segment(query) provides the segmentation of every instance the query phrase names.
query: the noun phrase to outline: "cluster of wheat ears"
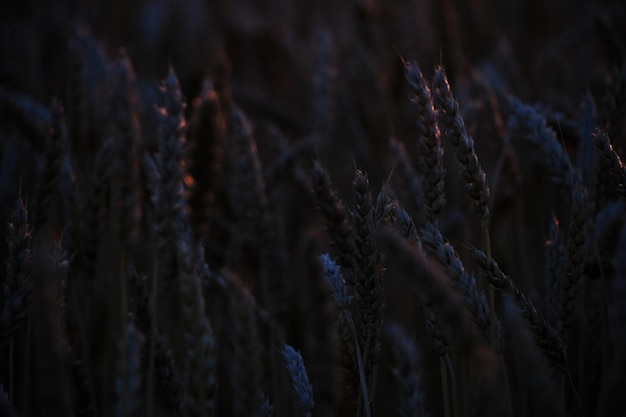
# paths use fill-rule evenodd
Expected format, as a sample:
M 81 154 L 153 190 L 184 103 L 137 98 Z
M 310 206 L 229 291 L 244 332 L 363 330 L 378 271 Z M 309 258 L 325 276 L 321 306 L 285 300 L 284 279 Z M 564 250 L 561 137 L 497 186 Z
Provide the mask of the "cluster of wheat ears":
M 438 66 L 428 80 L 414 61 L 402 61 L 415 127 L 404 139 L 389 138 L 388 173 L 378 192 L 355 161 L 351 188 L 333 181 L 318 147 L 328 122 L 324 100 L 318 107 L 315 133 L 288 141 L 278 129 L 262 132 L 284 145 L 271 161 L 263 161 L 257 148 L 255 125 L 233 97 L 227 72 L 205 83 L 196 98 L 184 98 L 173 68 L 152 96 L 140 95 L 131 62 L 124 54 L 108 57 L 90 37 L 76 38 L 76 97 L 98 96 L 99 103 L 73 106 L 57 101 L 48 106 L 12 91 L 0 90 L 3 107 L 39 137 L 37 151 L 20 142 L 3 152 L 37 152 L 41 163 L 36 187 L 14 194 L 5 240 L 8 246 L 0 326 L 1 380 L 0 413 L 7 416 L 321 416 L 344 415 L 367 417 L 396 413 L 401 416 L 623 416 L 626 357 L 626 208 L 625 169 L 610 139 L 622 135 L 623 116 L 613 117 L 623 103 L 620 98 L 598 110 L 590 96 L 582 105 L 580 123 L 573 126 L 580 143 L 566 150 L 560 139 L 558 114 L 514 97 L 498 98 L 504 142 L 492 170 L 485 173 L 444 68 Z M 516 235 L 498 236 L 498 210 L 508 211 L 505 195 L 517 194 L 515 176 L 529 167 L 555 198 L 530 191 L 522 205 L 543 207 L 542 227 L 522 224 L 542 248 L 544 273 L 526 282 L 523 272 L 504 267 L 526 262 L 524 249 L 504 252 L 498 245 L 515 245 Z M 442 216 L 451 198 L 460 209 L 465 233 L 455 233 L 454 243 L 444 235 L 459 225 Z M 290 221 L 309 226 L 297 241 L 289 240 Z M 283 190 L 285 180 L 293 183 L 298 195 Z

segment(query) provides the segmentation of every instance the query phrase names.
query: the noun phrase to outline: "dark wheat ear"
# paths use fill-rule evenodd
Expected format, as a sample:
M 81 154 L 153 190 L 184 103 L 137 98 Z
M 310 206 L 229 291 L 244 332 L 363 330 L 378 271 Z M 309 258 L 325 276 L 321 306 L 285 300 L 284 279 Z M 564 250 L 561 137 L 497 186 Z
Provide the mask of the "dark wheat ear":
M 463 176 L 476 210 L 482 216 L 483 228 L 489 224 L 489 211 L 490 189 L 486 182 L 486 176 L 475 152 L 473 140 L 467 133 L 457 100 L 453 96 L 444 70 L 440 67 L 435 70 L 432 89 L 433 102 L 437 111 L 441 134 L 452 144 L 455 149 L 457 159 L 461 166 Z
M 424 252 L 429 256 L 437 261 L 443 270 L 450 278 L 462 296 L 470 313 L 473 321 L 486 340 L 489 340 L 490 320 L 490 309 L 486 301 L 485 293 L 478 288 L 475 278 L 468 273 L 458 255 L 452 245 L 444 239 L 439 229 L 428 223 L 420 232 L 420 236 Z
M 119 341 L 117 346 L 118 356 L 115 372 L 115 400 L 113 411 L 115 416 L 124 417 L 128 417 L 136 415 L 141 412 L 142 406 L 141 402 L 142 396 L 141 359 L 140 357 L 141 347 L 143 343 L 143 336 L 135 327 L 131 319 L 128 323 L 123 336 Z
M 399 387 L 399 401 L 397 407 L 397 412 L 400 417 L 418 417 L 426 415 L 420 373 L 420 353 L 414 340 L 407 334 L 405 329 L 400 324 L 392 323 L 386 326 L 387 330 L 387 337 L 392 346 L 395 366 L 392 370 L 393 375 Z
M 229 319 L 232 325 L 231 332 L 233 351 L 233 362 L 231 368 L 231 378 L 233 394 L 233 408 L 235 416 L 251 416 L 259 409 L 260 405 L 258 392 L 260 388 L 262 372 L 261 365 L 261 346 L 255 312 L 256 308 L 256 303 L 251 293 L 234 273 L 223 273 L 229 294 L 230 310 Z
M 112 143 L 112 177 L 113 183 L 111 188 L 112 208 L 116 223 L 116 233 L 122 245 L 132 244 L 138 238 L 139 226 L 141 215 L 141 190 L 139 173 L 141 133 L 137 108 L 136 78 L 129 58 L 123 53 L 113 66 L 112 82 L 113 82 L 109 108 L 110 125 L 109 139 Z
M 84 206 L 77 233 L 76 260 L 70 274 L 74 276 L 79 277 L 89 283 L 93 283 L 98 274 L 97 266 L 100 248 L 102 244 L 102 229 L 107 222 L 110 211 L 108 198 L 110 194 L 112 169 L 114 155 L 111 141 L 103 141 L 98 150 L 95 161 L 93 176 L 85 180 L 83 184 L 83 198 Z
M 605 188 L 600 191 L 604 191 L 609 199 L 613 198 L 625 192 L 625 182 L 626 170 L 619 155 L 613 147 L 607 134 L 604 130 L 597 129 L 592 136 L 594 144 L 598 152 L 600 161 L 600 168 L 597 173 L 599 186 Z
M 87 31 L 79 29 L 71 35 L 68 44 L 68 79 L 69 79 L 65 103 L 68 119 L 68 129 L 73 141 L 73 146 L 77 153 L 81 155 L 90 151 L 89 147 L 102 139 L 103 129 L 107 119 L 105 112 L 105 108 L 100 101 L 103 95 L 107 91 L 106 84 L 108 79 L 111 75 L 111 67 L 102 45 L 97 42 Z M 77 161 L 80 165 L 84 161 Z
M 411 89 L 409 96 L 410 101 L 416 113 L 416 120 L 418 147 L 420 156 L 418 165 L 420 173 L 423 179 L 422 183 L 424 192 L 424 203 L 427 216 L 430 221 L 436 222 L 436 217 L 442 210 L 446 203 L 444 188 L 445 170 L 443 164 L 444 151 L 441 143 L 430 89 L 417 63 L 408 61 L 405 65 L 405 76 Z
M 557 331 L 553 328 L 547 322 L 538 312 L 534 306 L 517 286 L 513 282 L 508 276 L 503 273 L 496 262 L 480 251 L 472 248 L 471 255 L 481 268 L 485 276 L 492 285 L 500 292 L 512 295 L 521 310 L 522 315 L 528 322 L 539 346 L 553 365 L 561 372 L 567 372 L 567 360 L 565 352 L 565 346 Z
M 568 231 L 566 247 L 567 257 L 567 268 L 562 285 L 561 292 L 561 302 L 559 311 L 561 323 L 564 331 L 568 328 L 571 323 L 572 317 L 578 308 L 580 291 L 580 282 L 583 277 L 586 247 L 587 243 L 587 231 L 586 227 L 588 212 L 588 205 L 585 190 L 580 183 L 576 183 L 571 195 L 570 216 L 570 221 Z
M 339 358 L 339 363 L 344 376 L 344 384 L 348 392 L 351 394 L 353 402 L 357 401 L 359 394 L 359 388 L 363 388 L 361 381 L 361 375 L 365 376 L 361 352 L 361 348 L 357 339 L 356 330 L 351 310 L 351 306 L 353 302 L 353 298 L 348 292 L 345 280 L 340 267 L 328 254 L 324 254 L 319 258 L 324 278 L 329 285 L 333 299 L 338 311 L 339 315 L 337 323 L 337 331 L 339 338 L 340 353 Z
M 352 235 L 352 228 L 348 212 L 343 201 L 338 196 L 331 183 L 328 173 L 319 161 L 315 161 L 312 173 L 312 187 L 316 200 L 318 206 L 324 217 L 324 223 L 332 244 L 335 248 L 339 264 L 345 268 L 351 268 L 353 264 L 354 248 L 354 243 Z
M 51 117 L 51 122 L 45 144 L 44 153 L 44 164 L 40 184 L 38 189 L 33 227 L 36 234 L 39 234 L 48 222 L 54 205 L 54 197 L 57 193 L 62 162 L 63 154 L 63 144 L 65 132 L 64 114 L 63 105 L 56 100 L 52 103 L 50 111 Z
M 546 318 L 549 324 L 557 328 L 559 319 L 558 314 L 560 299 L 561 284 L 564 278 L 566 269 L 565 260 L 566 262 L 563 240 L 560 230 L 559 219 L 553 214 L 551 218 L 548 239 L 545 243 L 544 251 L 545 255 L 546 292 L 545 303 Z
M 146 286 L 146 278 L 137 273 L 135 269 L 131 267 L 127 275 L 128 279 L 130 311 L 135 319 L 135 324 L 138 331 L 145 335 L 151 335 L 151 340 L 147 343 L 142 344 L 141 356 L 148 359 L 143 367 L 153 368 L 153 374 L 148 370 L 147 377 L 153 377 L 157 401 L 169 411 L 176 414 L 180 413 L 181 391 L 181 379 L 179 369 L 174 357 L 167 339 L 159 330 L 153 320 L 151 313 L 154 301 L 149 298 Z M 146 381 L 147 390 L 153 385 L 150 381 Z M 153 363 L 149 363 L 151 356 L 153 354 Z
M 153 187 L 156 199 L 154 203 L 156 226 L 156 244 L 160 260 L 161 269 L 160 276 L 164 277 L 166 286 L 176 281 L 176 270 L 177 260 L 174 254 L 178 238 L 177 224 L 184 215 L 185 198 L 183 185 L 185 160 L 186 123 L 183 112 L 185 107 L 175 74 L 171 68 L 167 78 L 160 87 L 164 106 L 159 110 L 162 117 L 158 133 L 158 151 L 155 157 L 156 173 L 159 181 Z M 149 164 L 145 164 L 144 168 L 151 168 Z
M 309 384 L 308 377 L 303 360 L 299 352 L 289 345 L 284 345 L 281 353 L 286 367 L 290 377 L 292 390 L 295 396 L 296 401 L 302 413 L 303 417 L 311 417 L 315 403 L 313 397 L 312 386 Z
M 417 247 L 421 247 L 421 243 L 418 236 L 417 232 L 418 230 L 416 226 L 411 217 L 406 210 L 398 201 L 394 201 L 393 220 L 401 232 L 403 237 L 412 245 Z
M 502 297 L 502 303 L 503 310 L 502 319 L 504 324 L 503 328 L 507 335 L 507 364 L 510 378 L 519 382 L 516 392 L 524 397 L 524 406 L 528 407 L 541 415 L 557 415 L 561 416 L 566 415 L 563 410 L 564 402 L 559 391 L 560 378 L 555 378 L 553 369 L 542 348 L 537 342 L 533 327 L 526 322 L 524 318 L 525 313 L 520 308 L 512 297 Z
M 354 258 L 355 272 L 348 285 L 355 289 L 355 303 L 357 307 L 356 325 L 364 355 L 364 361 L 366 376 L 370 378 L 374 370 L 380 350 L 383 322 L 383 312 L 385 300 L 382 258 L 382 254 L 376 240 L 376 226 L 374 220 L 375 213 L 368 179 L 365 173 L 357 169 L 353 183 L 353 190 L 354 208 L 352 212 L 353 236 L 355 245 Z
M 194 415 L 213 416 L 215 411 L 217 383 L 216 343 L 212 328 L 205 312 L 205 301 L 196 267 L 198 261 L 194 258 L 196 253 L 187 221 L 186 216 L 181 216 L 176 225 L 177 235 L 175 251 L 178 268 L 178 285 L 180 297 L 181 313 L 185 352 L 185 380 L 183 384 L 183 396 L 181 402 L 181 411 L 183 415 Z
M 557 139 L 555 132 L 547 126 L 546 120 L 534 107 L 524 104 L 519 98 L 513 97 L 509 101 L 509 117 L 507 123 L 508 132 L 514 143 L 525 144 L 534 151 L 532 155 L 550 174 L 553 181 L 569 187 L 573 185 L 575 178 L 575 173 L 569 158 L 567 154 Z
M 603 113 L 602 117 L 603 125 L 609 136 L 612 140 L 619 144 L 620 151 L 624 150 L 626 135 L 626 126 L 623 116 L 626 105 L 626 100 L 623 99 L 626 97 L 626 65 L 622 64 L 621 67 L 614 68 L 608 83 L 603 100 Z
M 226 118 L 219 99 L 212 83 L 206 79 L 203 85 L 202 92 L 190 122 L 188 140 L 188 145 L 190 160 L 190 167 L 189 171 L 193 179 L 193 185 L 190 190 L 189 203 L 191 210 L 190 218 L 196 238 L 205 237 L 209 232 L 209 228 L 211 213 L 216 197 L 217 189 L 220 183 L 224 152 L 224 144 L 226 132 Z
M 51 301 L 53 306 L 51 317 L 59 345 L 65 349 L 72 350 L 68 340 L 67 327 L 67 291 L 68 271 L 70 267 L 70 258 L 68 252 L 63 249 L 60 242 L 57 242 L 53 248 L 50 258 L 52 269 L 52 282 L 50 283 Z
M 318 238 L 308 238 L 305 244 L 304 255 L 305 270 L 303 274 L 306 279 L 306 288 L 310 295 L 306 303 L 308 312 L 307 327 L 311 331 L 307 332 L 305 350 L 308 358 L 310 358 L 309 373 L 316 397 L 316 414 L 332 417 L 336 414 L 336 410 L 341 398 L 341 379 L 339 373 L 339 367 L 340 347 L 336 330 L 338 322 L 338 311 L 332 299 L 330 286 L 325 277 L 324 268 L 317 255 L 318 251 Z
M 4 286 L 4 292 L 5 298 L 1 321 L 0 346 L 8 342 L 20 327 L 24 321 L 29 310 L 33 288 L 31 273 L 32 267 L 32 234 L 26 206 L 20 193 L 12 212 L 9 223 L 7 236 L 8 244 L 8 256 L 6 266 L 6 278 Z
M 156 334 L 154 344 L 154 379 L 156 383 L 155 391 L 158 401 L 169 411 L 176 416 L 181 412 L 182 384 L 182 379 L 178 365 L 167 340 L 162 334 Z
M 280 239 L 278 221 L 269 199 L 263 173 L 262 165 L 258 152 L 256 139 L 250 122 L 242 111 L 234 105 L 231 110 L 229 124 L 229 132 L 231 136 L 232 160 L 235 170 L 232 176 L 230 194 L 233 210 L 245 229 L 241 232 L 251 233 L 253 241 L 258 247 L 258 253 L 261 260 L 261 281 L 264 293 L 264 301 L 272 315 L 282 326 L 287 321 L 287 301 L 285 285 L 285 266 L 286 260 L 285 249 Z

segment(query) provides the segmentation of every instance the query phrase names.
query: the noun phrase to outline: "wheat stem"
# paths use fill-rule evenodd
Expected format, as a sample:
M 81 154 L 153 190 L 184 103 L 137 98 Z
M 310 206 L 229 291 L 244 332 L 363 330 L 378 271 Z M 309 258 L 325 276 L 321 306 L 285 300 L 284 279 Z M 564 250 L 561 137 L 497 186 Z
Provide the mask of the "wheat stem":
M 445 362 L 443 358 L 444 357 L 440 357 L 440 363 L 441 379 L 443 400 L 444 410 L 444 417 L 451 417 L 450 404 L 450 395 L 449 388 L 448 375 Z
M 347 310 L 347 321 L 349 325 L 354 338 L 355 344 L 355 350 L 357 357 L 357 361 L 359 372 L 360 384 L 362 389 L 361 392 L 363 403 L 359 402 L 357 416 L 360 416 L 361 412 L 361 406 L 364 405 L 365 417 L 371 417 L 371 412 L 368 392 L 366 379 L 365 374 L 365 369 L 364 365 L 363 358 L 359 344 L 356 328 L 351 316 Z
M 449 384 L 451 395 L 451 399 L 452 411 L 451 413 L 453 417 L 458 417 L 458 409 L 457 386 L 456 377 L 453 365 L 450 358 L 447 353 L 443 358 L 447 369 L 448 375 Z
M 13 392 L 15 391 L 14 378 L 14 337 L 11 337 L 9 351 L 9 385 L 10 389 L 9 390 L 9 400 L 11 404 L 14 404 L 13 397 Z
M 153 398 L 154 394 L 153 390 L 154 381 L 155 341 L 157 329 L 156 326 L 156 311 L 157 288 L 158 262 L 156 261 L 156 257 L 153 257 L 152 291 L 152 299 L 149 308 L 149 314 L 151 318 L 150 328 L 149 349 L 149 357 L 147 378 L 146 387 L 146 410 L 147 416 L 153 416 Z
M 491 348 L 495 350 L 496 346 L 496 330 L 497 320 L 495 306 L 495 291 L 493 285 L 487 281 L 488 287 L 489 306 L 490 318 L 490 342 Z M 483 229 L 485 241 L 486 253 L 488 259 L 491 260 L 492 258 L 490 236 L 490 234 L 488 226 L 484 226 Z
M 584 414 L 579 396 L 572 378 L 571 373 L 567 369 L 566 375 L 573 394 L 576 400 L 577 412 L 580 417 L 582 417 Z

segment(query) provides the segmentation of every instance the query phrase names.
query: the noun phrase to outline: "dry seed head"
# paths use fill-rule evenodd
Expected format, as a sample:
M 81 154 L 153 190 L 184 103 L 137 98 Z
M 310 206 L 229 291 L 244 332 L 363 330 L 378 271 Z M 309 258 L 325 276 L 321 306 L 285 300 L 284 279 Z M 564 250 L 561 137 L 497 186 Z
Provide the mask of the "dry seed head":
M 619 190 L 624 190 L 626 170 L 619 156 L 613 147 L 609 138 L 605 131 L 598 129 L 592 135 L 594 144 L 599 153 L 601 170 L 599 171 L 600 179 L 600 183 L 609 185 L 610 189 L 608 191 L 610 196 L 614 197 Z
M 309 383 L 307 374 L 302 357 L 299 352 L 289 345 L 284 345 L 282 351 L 283 359 L 291 380 L 292 391 L 295 394 L 296 400 L 302 412 L 304 417 L 310 417 L 315 403 L 313 397 L 312 387 Z
M 183 113 L 184 105 L 180 100 L 181 96 L 175 76 L 171 70 L 168 78 L 161 87 L 161 92 L 164 104 L 160 111 L 161 118 L 158 134 L 158 151 L 155 157 L 155 163 L 159 181 L 149 187 L 154 189 L 156 199 L 154 203 L 156 226 L 156 244 L 160 259 L 161 269 L 165 284 L 172 284 L 176 279 L 177 260 L 175 248 L 180 242 L 178 226 L 185 215 L 185 192 L 184 192 L 186 124 Z M 151 169 L 151 164 L 144 163 L 144 169 Z
M 8 255 L 6 275 L 4 286 L 5 298 L 1 321 L 0 346 L 4 344 L 15 332 L 24 320 L 30 305 L 33 288 L 31 275 L 32 261 L 32 234 L 28 219 L 28 212 L 21 195 L 19 195 L 11 215 L 7 235 L 8 239 Z
M 261 373 L 259 365 L 261 359 L 260 344 L 255 313 L 256 304 L 252 295 L 234 274 L 227 274 L 226 278 L 230 297 L 230 317 L 232 321 L 233 355 L 233 363 L 231 369 L 231 374 L 234 396 L 234 415 L 242 417 L 252 415 L 259 407 L 259 398 L 258 393 L 261 381 Z
M 333 188 L 328 174 L 319 161 L 315 161 L 312 173 L 312 188 L 315 195 L 318 206 L 324 216 L 326 228 L 332 243 L 337 252 L 336 256 L 340 265 L 345 268 L 349 268 L 353 265 L 354 245 L 351 226 L 346 208 L 343 202 L 337 195 L 337 193 Z
M 398 415 L 402 417 L 417 417 L 425 415 L 424 404 L 419 368 L 420 354 L 417 346 L 414 340 L 410 338 L 403 327 L 395 322 L 387 326 L 387 335 L 393 349 L 394 362 L 395 366 L 392 370 L 393 375 L 397 382 L 399 387 L 400 395 L 399 402 L 397 407 Z
M 141 132 L 137 108 L 136 78 L 130 60 L 123 51 L 121 57 L 113 64 L 113 79 L 112 93 L 109 110 L 111 119 L 110 136 L 113 143 L 112 149 L 113 155 L 113 170 L 111 191 L 114 205 L 113 211 L 117 219 L 118 235 L 121 243 L 126 245 L 135 241 L 137 237 L 141 215 L 140 195 L 141 191 L 139 173 Z
M 326 281 L 329 283 L 335 303 L 338 309 L 339 315 L 337 323 L 337 331 L 339 336 L 340 352 L 339 362 L 345 377 L 345 384 L 347 389 L 353 396 L 355 401 L 358 394 L 359 384 L 359 370 L 357 365 L 356 344 L 355 336 L 351 331 L 352 314 L 350 309 L 353 299 L 348 293 L 345 281 L 338 265 L 332 260 L 327 253 L 319 257 L 322 268 L 322 273 Z
M 445 177 L 445 170 L 443 166 L 444 151 L 442 147 L 430 90 L 424 77 L 416 62 L 408 62 L 405 66 L 405 76 L 411 88 L 409 99 L 416 113 L 416 124 L 418 132 L 418 148 L 420 153 L 418 166 L 421 175 L 425 201 L 425 207 L 428 218 L 433 222 L 445 205 L 444 181 Z
M 64 152 L 66 137 L 64 110 L 62 105 L 58 100 L 54 100 L 50 111 L 52 124 L 49 128 L 45 143 L 44 166 L 36 200 L 34 228 L 35 233 L 39 233 L 48 222 L 50 213 L 54 204 L 54 196 L 58 194 L 58 188 L 60 181 Z
M 547 126 L 546 119 L 534 108 L 521 102 L 518 98 L 512 97 L 509 101 L 509 106 L 510 114 L 507 124 L 507 129 L 513 141 L 523 141 L 534 149 L 533 157 L 539 160 L 551 174 L 553 180 L 569 187 L 573 185 L 575 174 L 568 156 L 556 137 L 555 132 Z
M 182 381 L 179 369 L 166 338 L 160 334 L 155 335 L 154 354 L 154 365 L 155 369 L 154 378 L 156 384 L 155 388 L 158 400 L 162 403 L 164 407 L 177 416 L 181 410 L 182 386 Z
M 420 231 L 422 246 L 426 254 L 435 259 L 450 278 L 463 297 L 472 316 L 472 319 L 485 338 L 488 336 L 490 325 L 489 307 L 486 301 L 484 292 L 479 289 L 473 276 L 469 275 L 454 248 L 444 239 L 439 229 L 430 224 L 428 224 Z
M 364 359 L 366 363 L 366 372 L 368 376 L 376 362 L 379 353 L 382 328 L 384 301 L 384 286 L 382 260 L 382 256 L 375 238 L 374 209 L 368 179 L 365 173 L 357 169 L 353 183 L 354 208 L 352 212 L 353 234 L 355 244 L 354 261 L 356 268 L 353 279 L 349 284 L 355 289 L 356 304 L 359 308 L 356 322 L 363 351 L 368 351 L 368 357 Z M 369 337 L 370 346 L 366 345 Z
M 231 184 L 231 193 L 232 206 L 248 232 L 252 234 L 252 242 L 258 246 L 261 263 L 261 276 L 265 299 L 273 317 L 283 324 L 287 313 L 287 298 L 285 294 L 284 272 L 285 268 L 285 254 L 278 230 L 276 220 L 267 191 L 262 165 L 257 149 L 257 145 L 252 126 L 242 111 L 234 105 L 231 112 L 230 126 L 232 138 L 234 172 Z
M 216 396 L 217 378 L 216 349 L 215 340 L 210 323 L 205 313 L 205 303 L 199 280 L 196 274 L 196 264 L 193 258 L 196 251 L 194 251 L 189 229 L 184 215 L 178 219 L 177 226 L 176 255 L 179 274 L 179 285 L 186 353 L 186 380 L 181 407 L 183 414 L 191 414 L 207 416 L 212 416 L 214 412 Z
M 558 218 L 553 214 L 550 224 L 549 238 L 545 245 L 546 279 L 546 314 L 547 320 L 551 325 L 555 326 L 558 320 L 558 313 L 560 298 L 561 284 L 564 278 L 565 272 L 565 256 Z
M 195 109 L 190 125 L 188 141 L 190 145 L 190 173 L 194 180 L 194 184 L 190 191 L 189 203 L 191 210 L 191 221 L 194 226 L 194 232 L 200 236 L 206 236 L 209 230 L 211 213 L 216 197 L 217 190 L 220 182 L 224 156 L 224 144 L 226 136 L 226 119 L 218 97 L 211 82 L 205 81 L 199 103 Z
M 374 212 L 374 223 L 376 227 L 378 227 L 387 222 L 390 222 L 393 216 L 394 207 L 394 203 L 392 199 L 389 194 L 388 186 L 386 183 L 381 189 L 377 197 Z
M 508 276 L 503 273 L 495 261 L 479 250 L 473 248 L 470 249 L 472 257 L 476 261 L 483 271 L 483 273 L 490 283 L 500 292 L 512 295 L 521 310 L 522 315 L 528 322 L 539 346 L 557 369 L 565 372 L 567 364 L 565 353 L 565 346 L 557 331 L 540 315 L 534 306 L 512 281 Z
M 345 281 L 339 267 L 331 258 L 327 253 L 320 256 L 320 260 L 322 267 L 322 272 L 325 279 L 329 284 L 336 304 L 339 310 L 348 310 L 350 306 L 352 298 L 347 292 L 345 285 Z
M 142 387 L 141 374 L 141 361 L 140 352 L 143 341 L 143 336 L 135 329 L 132 320 L 126 326 L 124 337 L 118 342 L 118 359 L 116 365 L 115 387 L 116 401 L 114 405 L 114 415 L 117 417 L 130 417 L 136 415 L 139 411 L 141 407 L 141 391 Z
M 438 111 L 439 124 L 443 136 L 447 138 L 455 148 L 457 159 L 462 168 L 462 174 L 477 212 L 482 216 L 483 227 L 487 227 L 489 220 L 489 210 L 490 190 L 486 182 L 486 177 L 475 152 L 472 138 L 467 133 L 457 100 L 453 96 L 444 70 L 439 66 L 435 72 L 432 89 L 433 101 Z
M 439 320 L 439 316 L 432 302 L 421 293 L 416 294 L 417 303 L 424 317 L 426 328 L 433 340 L 437 354 L 441 357 L 448 355 L 448 348 L 449 344 L 442 331 Z
M 580 281 L 583 275 L 583 271 L 585 259 L 586 239 L 587 241 L 586 227 L 588 208 L 585 190 L 580 183 L 576 183 L 571 195 L 570 220 L 567 243 L 568 267 L 561 291 L 561 303 L 560 314 L 561 322 L 566 330 L 576 309 L 580 290 Z
M 393 215 L 396 223 L 400 228 L 404 237 L 413 245 L 417 246 L 421 246 L 417 233 L 417 229 L 412 219 L 402 205 L 396 201 Z

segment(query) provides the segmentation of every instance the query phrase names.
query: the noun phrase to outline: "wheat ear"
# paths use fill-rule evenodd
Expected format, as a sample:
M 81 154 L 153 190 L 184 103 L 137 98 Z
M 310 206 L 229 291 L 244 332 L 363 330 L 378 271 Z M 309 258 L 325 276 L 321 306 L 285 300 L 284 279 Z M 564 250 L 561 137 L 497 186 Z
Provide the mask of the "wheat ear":
M 6 278 L 4 288 L 5 298 L 1 321 L 0 346 L 8 343 L 24 321 L 29 310 L 33 289 L 31 273 L 32 263 L 32 234 L 27 209 L 20 193 L 11 214 L 8 229 L 8 258 L 6 266 Z
M 418 417 L 426 415 L 424 404 L 424 399 L 421 386 L 421 381 L 419 369 L 420 353 L 414 340 L 410 338 L 406 331 L 400 324 L 393 323 L 386 326 L 388 338 L 392 346 L 395 366 L 392 370 L 393 375 L 396 380 L 399 387 L 400 395 L 399 402 L 397 406 L 397 412 L 400 417 Z
M 432 222 L 436 222 L 436 217 L 441 211 L 446 203 L 444 188 L 445 170 L 443 164 L 444 151 L 441 142 L 430 89 L 417 63 L 408 61 L 405 65 L 405 76 L 411 89 L 409 98 L 416 115 L 416 120 L 418 147 L 420 152 L 419 169 L 423 179 L 422 183 L 424 192 L 424 202 L 427 218 Z
M 570 221 L 566 246 L 567 250 L 567 269 L 562 286 L 561 292 L 560 317 L 564 332 L 571 323 L 571 318 L 576 309 L 580 290 L 580 282 L 582 278 L 585 259 L 585 253 L 587 237 L 586 232 L 586 226 L 588 209 L 586 195 L 585 191 L 580 183 L 577 183 L 572 192 L 571 198 L 570 217 Z
M 479 250 L 472 248 L 471 255 L 481 268 L 485 276 L 493 286 L 501 292 L 512 295 L 519 306 L 523 316 L 529 323 L 539 345 L 548 358 L 555 367 L 561 371 L 566 371 L 567 361 L 566 363 L 565 347 L 558 333 L 537 311 L 533 304 L 527 298 L 522 291 L 518 289 L 509 277 L 503 273 L 495 261 Z
M 328 254 L 324 254 L 320 258 L 323 274 L 331 289 L 332 294 L 339 313 L 337 328 L 340 339 L 340 362 L 346 382 L 346 387 L 356 401 L 363 400 L 363 409 L 359 403 L 357 408 L 364 410 L 366 417 L 371 417 L 371 413 L 368 388 L 365 371 L 365 366 L 356 326 L 352 314 L 351 307 L 354 298 L 348 292 L 345 280 L 339 266 L 334 262 Z
M 309 383 L 307 373 L 300 353 L 292 347 L 288 345 L 284 345 L 282 351 L 282 356 L 291 380 L 291 387 L 296 399 L 296 401 L 301 410 L 304 417 L 311 417 L 313 409 L 315 403 L 313 397 L 312 387 Z

